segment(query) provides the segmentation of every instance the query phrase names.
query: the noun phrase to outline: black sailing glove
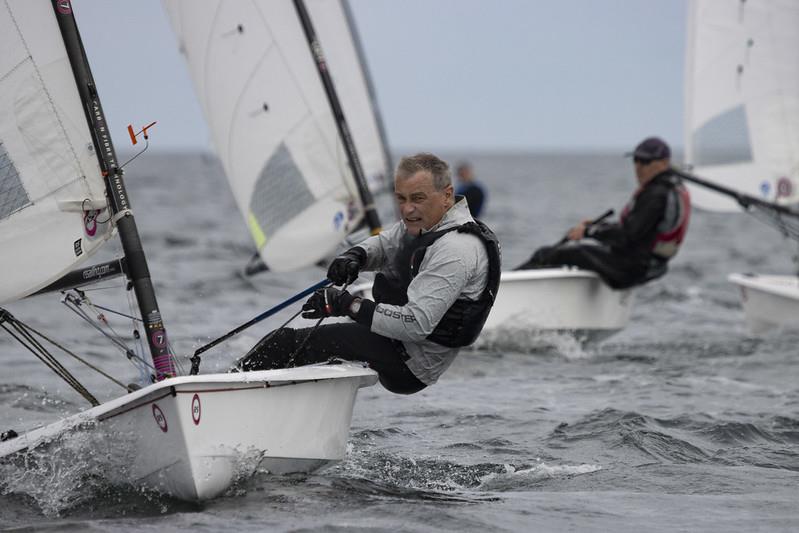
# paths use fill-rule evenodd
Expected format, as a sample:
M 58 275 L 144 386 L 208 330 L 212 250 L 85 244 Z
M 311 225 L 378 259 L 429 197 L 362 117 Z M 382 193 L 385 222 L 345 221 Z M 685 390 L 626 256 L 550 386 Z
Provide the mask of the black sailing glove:
M 315 291 L 302 307 L 302 318 L 315 319 L 334 316 L 347 316 L 354 297 L 346 291 L 341 290 L 333 287 L 327 287 Z
M 359 272 L 366 262 L 366 253 L 364 249 L 360 247 L 353 247 L 337 257 L 331 262 L 327 274 L 328 279 L 337 285 L 349 284 L 356 280 Z

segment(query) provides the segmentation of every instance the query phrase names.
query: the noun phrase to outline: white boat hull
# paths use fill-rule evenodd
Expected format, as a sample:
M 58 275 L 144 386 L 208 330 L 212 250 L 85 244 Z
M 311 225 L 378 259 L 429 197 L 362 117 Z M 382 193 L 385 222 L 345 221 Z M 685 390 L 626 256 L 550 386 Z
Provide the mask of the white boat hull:
M 612 290 L 593 272 L 570 268 L 557 268 L 503 272 L 497 298 L 485 326 L 486 330 L 524 329 L 529 331 L 573 333 L 582 339 L 596 341 L 608 337 L 624 328 L 629 320 L 633 299 L 632 290 Z
M 772 330 L 794 330 L 799 331 L 799 277 L 795 276 L 777 275 L 733 274 L 727 279 L 740 288 L 742 304 L 748 329 L 756 336 Z
M 344 458 L 357 389 L 377 383 L 377 374 L 359 364 L 345 363 L 338 365 L 314 365 L 289 369 L 179 377 L 165 380 L 50 425 L 29 432 L 0 445 L 0 460 L 43 445 L 69 431 L 89 427 L 108 443 L 109 449 L 127 448 L 129 461 L 124 470 L 126 479 L 117 480 L 147 487 L 183 500 L 205 500 L 220 495 L 240 476 L 259 468 L 275 473 L 308 472 Z
M 614 290 L 607 286 L 596 273 L 566 267 L 502 272 L 498 295 L 484 328 L 484 334 L 495 336 L 507 330 L 522 330 L 532 334 L 566 333 L 574 335 L 582 340 L 596 341 L 604 339 L 624 328 L 629 320 L 633 299 L 633 290 Z M 353 288 L 352 293 L 371 298 L 371 285 L 364 284 Z

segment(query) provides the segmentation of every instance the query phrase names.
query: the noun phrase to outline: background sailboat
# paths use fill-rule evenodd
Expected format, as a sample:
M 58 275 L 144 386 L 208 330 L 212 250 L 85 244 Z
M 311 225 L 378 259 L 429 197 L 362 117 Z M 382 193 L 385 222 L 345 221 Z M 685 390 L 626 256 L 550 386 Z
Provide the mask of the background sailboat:
M 790 229 L 799 226 L 799 213 L 793 217 L 788 210 L 768 209 L 767 201 L 782 206 L 796 206 L 799 201 L 799 65 L 795 53 L 799 46 L 799 5 L 789 1 L 754 2 L 715 0 L 693 0 L 689 6 L 686 58 L 685 113 L 686 162 L 698 175 L 711 182 L 755 198 L 761 202 L 749 205 L 728 194 L 724 195 L 705 187 L 691 186 L 693 204 L 708 210 L 734 212 L 744 207 L 773 225 L 787 236 L 799 239 L 799 233 Z M 761 332 L 774 326 L 799 326 L 799 277 L 781 275 L 732 274 L 729 279 L 741 288 L 742 299 L 748 325 L 753 332 Z
M 344 238 L 364 221 L 367 207 L 340 135 L 334 114 L 293 2 L 284 1 L 220 2 L 199 4 L 183 0 L 163 0 L 187 63 L 196 92 L 211 130 L 215 148 L 260 255 L 270 270 L 283 271 L 309 266 L 330 255 Z M 304 3 L 325 55 L 324 68 L 332 78 L 366 180 L 376 187 L 391 174 L 388 152 L 365 68 L 359 57 L 357 41 L 344 2 L 312 0 Z
M 212 498 L 226 490 L 244 470 L 254 471 L 260 464 L 272 472 L 309 471 L 344 457 L 354 401 L 359 388 L 376 383 L 376 373 L 358 364 L 326 365 L 239 374 L 215 374 L 179 377 L 163 323 L 120 169 L 69 0 L 47 2 L 1 2 L 0 7 L 0 41 L 3 52 L 0 62 L 0 165 L 0 244 L 10 247 L 0 260 L 5 278 L 0 299 L 8 303 L 50 283 L 110 236 L 112 224 L 118 230 L 124 252 L 124 269 L 135 292 L 152 361 L 152 378 L 141 389 L 113 380 L 129 393 L 101 403 L 47 351 L 49 340 L 1 308 L 0 326 L 51 367 L 92 404 L 92 408 L 43 427 L 24 427 L 25 433 L 3 432 L 0 459 L 4 464 L 22 464 L 25 469 L 37 460 L 36 450 L 57 445 L 65 436 L 83 430 L 118 460 L 120 483 L 142 485 L 188 500 Z M 93 277 L 91 268 L 77 273 L 77 277 Z M 47 461 L 50 455 L 46 450 L 39 457 Z

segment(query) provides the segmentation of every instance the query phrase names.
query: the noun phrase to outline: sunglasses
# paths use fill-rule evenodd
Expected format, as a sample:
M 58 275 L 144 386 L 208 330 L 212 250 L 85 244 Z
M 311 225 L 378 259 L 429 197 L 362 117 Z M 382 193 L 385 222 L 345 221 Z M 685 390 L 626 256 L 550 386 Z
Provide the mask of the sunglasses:
M 638 157 L 634 157 L 633 160 L 635 164 L 646 165 L 650 164 L 653 160 L 651 159 L 647 159 Z

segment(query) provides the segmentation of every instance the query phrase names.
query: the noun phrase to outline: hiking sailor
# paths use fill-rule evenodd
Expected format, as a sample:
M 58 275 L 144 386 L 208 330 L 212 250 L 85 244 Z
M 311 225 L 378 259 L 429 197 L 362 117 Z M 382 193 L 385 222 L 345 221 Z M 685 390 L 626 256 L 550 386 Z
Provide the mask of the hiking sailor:
M 454 196 L 449 165 L 432 154 L 423 153 L 401 159 L 395 175 L 395 192 L 402 219 L 391 228 L 362 242 L 334 259 L 328 270 L 328 279 L 339 285 L 352 283 L 361 271 L 378 271 L 373 290 L 375 301 L 353 296 L 343 289 L 329 287 L 316 291 L 303 306 L 303 317 L 315 319 L 332 316 L 348 316 L 355 321 L 297 330 L 285 328 L 269 333 L 238 362 L 237 369 L 244 371 L 279 368 L 325 361 L 331 357 L 365 362 L 378 373 L 383 386 L 394 393 L 411 394 L 435 383 L 456 357 L 460 347 L 473 343 L 480 332 L 496 297 L 500 273 L 500 251 L 497 239 L 485 225 L 472 219 L 464 198 Z
M 598 223 L 587 220 L 570 229 L 566 237 L 556 245 L 539 248 L 526 263 L 519 266 L 516 270 L 569 265 L 597 272 L 610 287 L 620 289 L 644 283 L 665 274 L 668 261 L 676 255 L 687 231 L 691 208 L 689 194 L 679 177 L 670 171 L 670 147 L 659 138 L 651 137 L 641 142 L 628 156 L 632 156 L 639 186 L 624 209 L 617 223 Z

